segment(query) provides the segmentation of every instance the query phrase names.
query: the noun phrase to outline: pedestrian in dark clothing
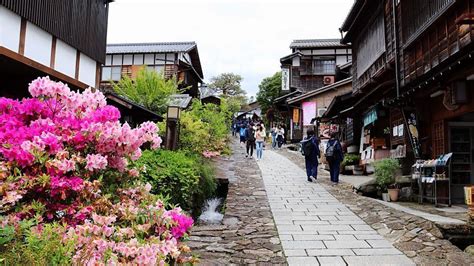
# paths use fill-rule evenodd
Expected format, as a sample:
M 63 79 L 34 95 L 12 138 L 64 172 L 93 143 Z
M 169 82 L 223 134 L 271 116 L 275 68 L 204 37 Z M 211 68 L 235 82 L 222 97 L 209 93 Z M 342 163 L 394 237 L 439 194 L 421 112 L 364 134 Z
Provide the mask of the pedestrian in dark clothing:
M 302 147 L 305 158 L 305 162 L 307 175 L 307 180 L 310 182 L 315 182 L 317 178 L 318 157 L 320 156 L 319 142 L 315 134 L 314 130 L 311 129 L 307 131 L 307 136 L 302 143 Z
M 343 160 L 344 157 L 342 148 L 341 144 L 337 138 L 336 137 L 337 135 L 335 132 L 331 133 L 331 137 L 327 145 L 325 155 L 327 162 L 328 160 L 330 171 L 330 178 L 334 185 L 338 184 L 339 181 L 340 165 Z
M 253 157 L 253 151 L 256 144 L 255 131 L 255 130 L 252 124 L 250 124 L 245 131 L 246 147 L 246 157 L 254 158 Z

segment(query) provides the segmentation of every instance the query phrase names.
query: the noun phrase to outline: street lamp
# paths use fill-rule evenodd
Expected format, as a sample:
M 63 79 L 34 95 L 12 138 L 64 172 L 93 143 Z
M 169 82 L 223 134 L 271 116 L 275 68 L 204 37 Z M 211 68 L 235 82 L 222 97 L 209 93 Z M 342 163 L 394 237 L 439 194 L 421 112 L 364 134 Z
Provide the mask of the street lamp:
M 166 123 L 166 143 L 165 147 L 169 150 L 176 150 L 178 145 L 179 131 L 179 121 L 181 113 L 180 107 L 176 106 L 168 106 L 167 112 Z

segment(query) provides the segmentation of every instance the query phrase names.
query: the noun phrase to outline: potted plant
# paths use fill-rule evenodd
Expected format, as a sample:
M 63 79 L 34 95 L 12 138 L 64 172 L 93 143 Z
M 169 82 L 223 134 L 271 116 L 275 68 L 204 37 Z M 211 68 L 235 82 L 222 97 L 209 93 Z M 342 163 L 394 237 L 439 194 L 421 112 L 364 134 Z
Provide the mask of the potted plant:
M 354 170 L 354 166 L 359 164 L 360 158 L 360 156 L 355 154 L 348 154 L 344 156 L 344 159 L 341 165 L 342 165 L 343 170 L 348 171 L 352 171 Z
M 375 162 L 374 166 L 375 170 L 376 182 L 379 188 L 382 193 L 382 197 L 386 200 L 389 196 L 386 190 L 389 190 L 390 195 L 391 193 L 390 200 L 394 201 L 398 200 L 398 194 L 399 190 L 394 184 L 395 174 L 400 167 L 399 163 L 397 159 L 386 158 Z M 391 189 L 388 189 L 390 185 Z M 384 197 L 384 192 L 386 194 Z

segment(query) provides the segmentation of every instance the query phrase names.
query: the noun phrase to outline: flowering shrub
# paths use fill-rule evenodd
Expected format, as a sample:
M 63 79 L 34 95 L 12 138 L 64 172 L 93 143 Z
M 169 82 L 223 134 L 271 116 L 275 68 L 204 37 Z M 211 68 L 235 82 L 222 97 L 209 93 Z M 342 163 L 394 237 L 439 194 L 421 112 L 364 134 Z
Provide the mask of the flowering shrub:
M 47 227 L 58 235 L 63 230 L 64 239 L 69 247 L 73 240 L 75 253 L 72 262 L 93 265 L 111 262 L 142 264 L 155 264 L 179 258 L 181 246 L 179 242 L 192 225 L 192 220 L 176 209 L 166 212 L 162 203 L 148 193 L 150 186 L 140 187 L 134 181 L 140 174 L 140 169 L 134 168 L 132 163 L 141 157 L 143 146 L 158 148 L 161 142 L 155 123 L 147 122 L 134 129 L 119 122 L 120 114 L 117 108 L 107 105 L 103 93 L 89 89 L 82 92 L 71 91 L 65 84 L 54 82 L 47 77 L 34 80 L 29 86 L 29 91 L 33 98 L 19 101 L 0 97 L 0 245 L 26 240 L 24 233 L 39 239 L 45 225 L 58 221 L 66 226 Z M 31 231 L 29 225 L 37 224 Z
M 146 169 L 140 177 L 143 182 L 152 184 L 152 193 L 159 194 L 170 199 L 167 201 L 171 204 L 177 204 L 187 211 L 194 211 L 202 206 L 204 199 L 213 196 L 213 193 L 216 188 L 214 173 L 207 169 L 208 163 L 199 156 L 188 154 L 182 151 L 157 150 L 153 151 L 145 151 L 142 156 L 136 163 L 138 167 Z

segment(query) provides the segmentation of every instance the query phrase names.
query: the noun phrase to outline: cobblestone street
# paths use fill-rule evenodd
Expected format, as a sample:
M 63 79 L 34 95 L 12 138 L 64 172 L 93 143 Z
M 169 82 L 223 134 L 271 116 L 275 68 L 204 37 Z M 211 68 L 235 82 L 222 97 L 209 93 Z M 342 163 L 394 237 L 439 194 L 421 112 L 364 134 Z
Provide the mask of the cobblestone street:
M 223 225 L 199 225 L 194 227 L 191 233 L 189 244 L 193 251 L 198 254 L 201 259 L 201 265 L 223 265 L 234 264 L 243 265 L 261 263 L 269 263 L 273 265 L 284 265 L 286 262 L 275 225 L 273 220 L 260 171 L 255 161 L 245 158 L 243 148 L 235 140 L 232 144 L 233 155 L 225 160 L 218 159 L 217 163 L 230 180 L 224 219 Z
M 333 196 L 321 184 L 307 183 L 304 171 L 291 161 L 273 151 L 266 151 L 264 159 L 258 163 L 261 169 L 269 201 L 285 254 L 290 265 L 353 265 L 415 265 L 412 261 L 370 226 L 351 211 L 348 207 Z

